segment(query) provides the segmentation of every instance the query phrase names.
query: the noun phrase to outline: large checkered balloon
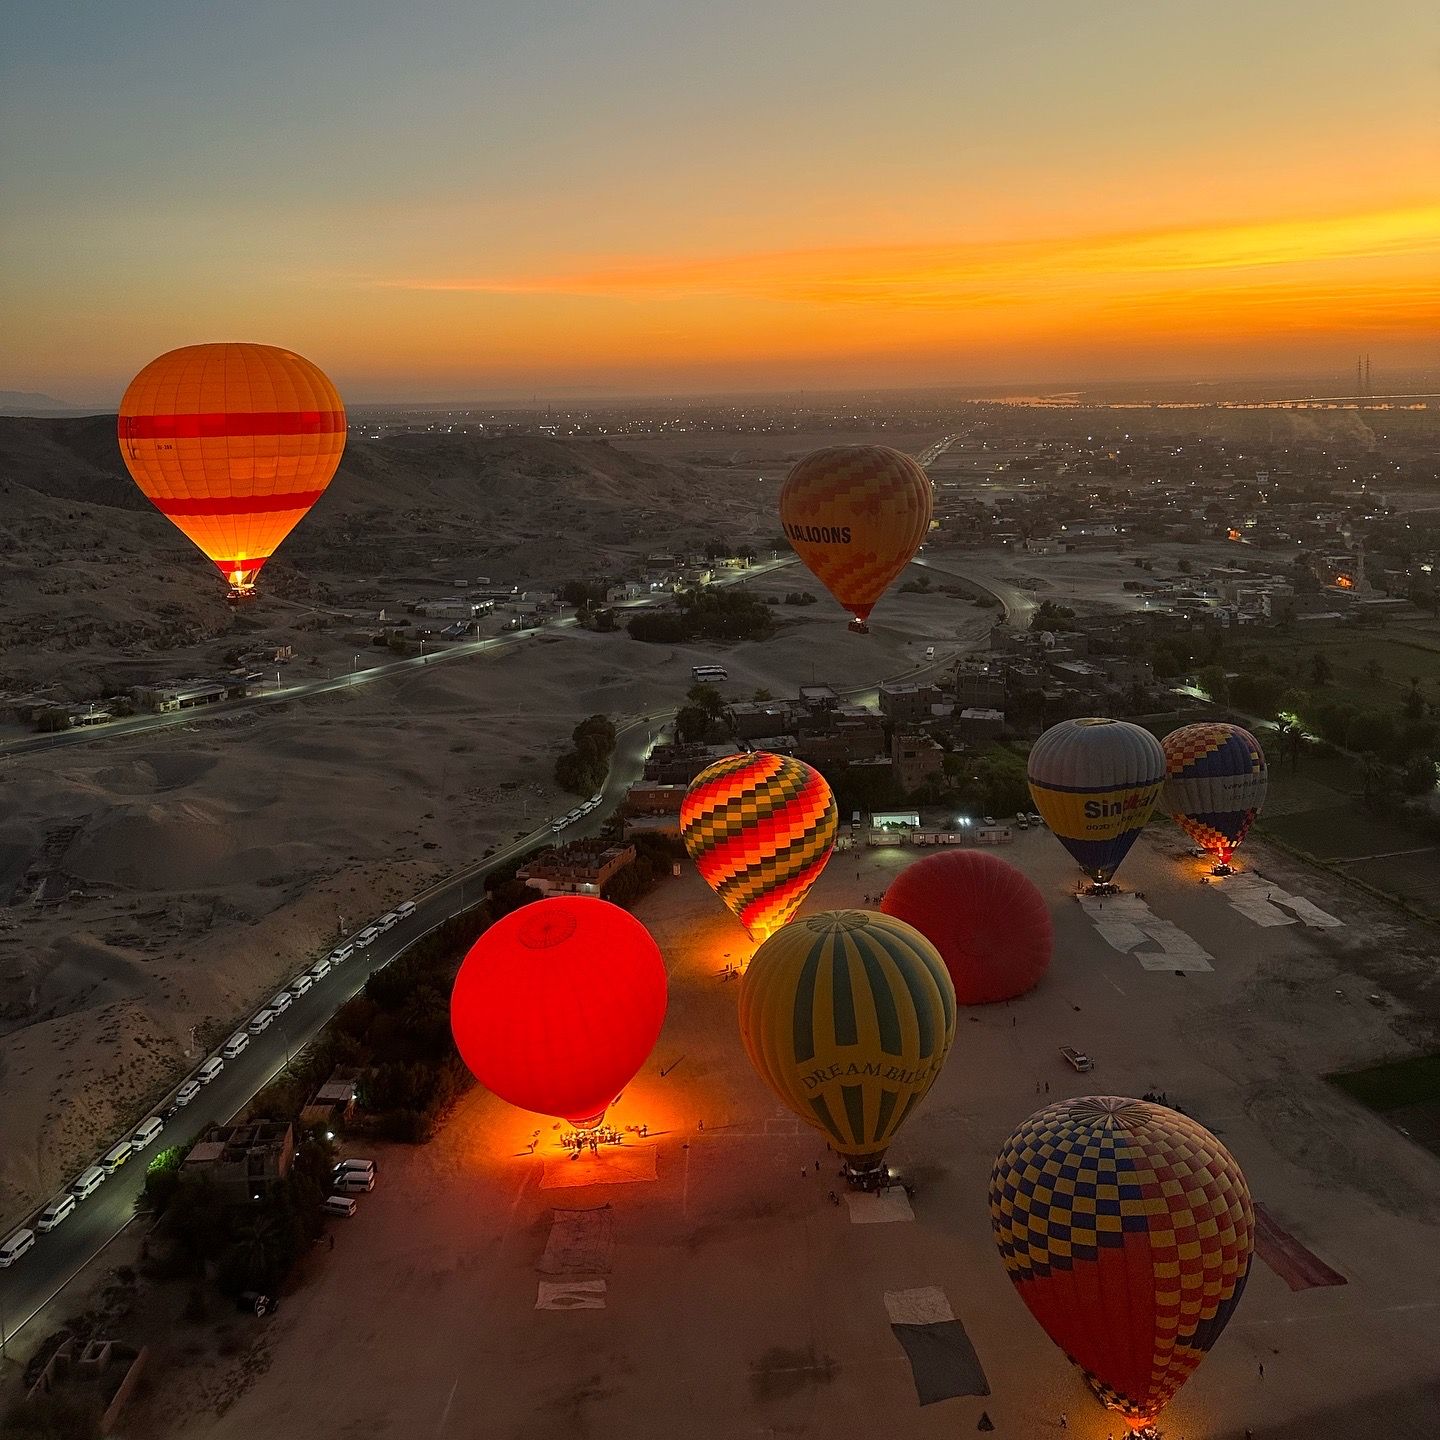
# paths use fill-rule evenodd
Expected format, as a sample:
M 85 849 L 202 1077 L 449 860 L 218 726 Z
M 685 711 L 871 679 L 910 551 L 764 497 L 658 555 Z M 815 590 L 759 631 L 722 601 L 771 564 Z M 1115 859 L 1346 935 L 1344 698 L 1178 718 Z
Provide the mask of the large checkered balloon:
M 1108 1095 L 1069 1100 L 1031 1114 L 1003 1145 L 993 1167 L 989 1196 L 993 1233 L 1011 1281 L 1042 1328 L 1084 1374 L 1099 1399 L 1136 1429 L 1152 1422 L 1219 1337 L 1243 1292 L 1253 1252 L 1254 1214 L 1247 1183 L 1237 1163 L 1220 1141 L 1197 1122 L 1165 1106 Z
M 930 478 L 911 457 L 884 446 L 853 445 L 824 448 L 801 458 L 787 477 L 780 499 L 780 515 L 785 533 L 798 557 L 853 617 L 851 628 L 863 632 L 873 606 L 912 559 L 932 524 L 933 494 Z
M 704 769 L 691 784 L 681 808 L 680 830 L 688 852 L 703 877 L 757 941 L 764 939 L 790 919 L 827 863 L 835 841 L 838 817 L 832 791 L 820 772 L 798 760 L 764 751 L 727 756 Z
M 1170 733 L 1161 741 L 1167 764 L 1162 803 L 1173 819 L 1197 844 L 1215 855 L 1222 865 L 1229 863 L 1233 849 L 1245 839 L 1264 801 L 1268 783 L 1266 762 L 1257 738 L 1246 729 L 1226 721 L 1191 724 Z

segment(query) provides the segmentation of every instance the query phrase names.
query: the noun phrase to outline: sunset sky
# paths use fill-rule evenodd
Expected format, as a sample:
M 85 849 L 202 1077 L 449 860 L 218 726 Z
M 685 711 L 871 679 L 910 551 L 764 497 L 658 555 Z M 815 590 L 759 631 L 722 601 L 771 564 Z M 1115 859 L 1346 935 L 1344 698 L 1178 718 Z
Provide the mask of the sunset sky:
M 349 400 L 430 399 L 1307 373 L 1348 368 L 1366 350 L 1380 372 L 1440 363 L 1440 8 L 1431 0 L 1006 0 L 415 0 L 249 0 L 237 5 L 141 0 L 105 4 L 12 5 L 0 53 L 0 387 L 107 405 L 151 356 L 181 343 L 240 338 L 293 347 L 326 368 Z

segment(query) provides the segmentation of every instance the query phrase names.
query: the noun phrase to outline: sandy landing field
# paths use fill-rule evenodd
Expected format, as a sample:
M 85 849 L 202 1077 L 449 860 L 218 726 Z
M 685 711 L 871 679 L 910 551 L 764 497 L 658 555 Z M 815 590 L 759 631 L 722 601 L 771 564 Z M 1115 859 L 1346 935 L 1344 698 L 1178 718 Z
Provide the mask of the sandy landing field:
M 213 717 L 182 729 L 25 755 L 0 762 L 0 899 L 0 1022 L 0 1227 L 45 1197 L 182 1078 L 194 1058 L 333 939 L 430 882 L 548 820 L 571 803 L 551 782 L 553 762 L 577 720 L 597 710 L 616 717 L 683 701 L 692 664 L 721 659 L 732 672 L 727 694 L 746 699 L 760 686 L 784 696 L 811 678 L 859 685 L 912 668 L 931 642 L 947 653 L 985 633 L 993 613 L 943 596 L 894 596 L 870 638 L 851 637 L 831 602 L 776 610 L 786 625 L 774 640 L 717 649 L 641 645 L 624 636 L 561 630 L 497 654 L 440 661 L 347 693 Z M 794 566 L 759 581 L 763 593 L 804 587 L 808 577 Z
M 826 1198 L 835 1181 L 822 1142 L 779 1108 L 749 1070 L 735 1028 L 736 985 L 719 978 L 726 959 L 745 955 L 744 935 L 691 871 L 641 905 L 671 967 L 671 1011 L 658 1049 L 610 1115 L 619 1127 L 646 1122 L 652 1136 L 627 1142 L 654 1182 L 555 1184 L 605 1174 L 607 1158 L 568 1162 L 548 1125 L 476 1090 L 430 1147 L 383 1151 L 381 1180 L 275 1320 L 254 1327 L 256 1348 L 201 1380 L 162 1370 L 136 1433 L 218 1440 L 277 1433 L 296 1440 L 490 1440 L 629 1440 L 635 1436 L 946 1437 L 973 1432 L 983 1410 L 1003 1436 L 1051 1437 L 1063 1411 L 1079 1440 L 1120 1434 L 1015 1297 L 993 1249 L 985 1199 L 990 1161 L 1007 1131 L 1045 1099 L 1088 1092 L 1134 1094 L 1161 1087 L 1225 1139 L 1274 1218 L 1349 1283 L 1293 1293 L 1258 1257 L 1236 1318 L 1168 1414 L 1167 1435 L 1307 1440 L 1429 1440 L 1440 1395 L 1440 1218 L 1434 1159 L 1320 1081 L 1323 1071 L 1401 1052 L 1410 1016 L 1402 1003 L 1365 1004 L 1367 993 L 1404 994 L 1434 968 L 1431 939 L 1349 892 L 1256 846 L 1248 861 L 1343 925 L 1259 925 L 1235 908 L 1162 827 L 1133 851 L 1123 873 L 1153 911 L 1209 953 L 1213 968 L 1180 975 L 1111 948 L 1070 893 L 1074 871 L 1048 833 L 1021 834 L 1006 853 L 1046 891 L 1057 923 L 1057 960 L 1041 987 L 1014 1005 L 963 1011 L 956 1045 L 939 1084 L 891 1152 L 918 1183 L 913 1222 L 859 1225 Z M 886 1293 L 938 1289 L 973 1341 L 993 1393 L 919 1406 L 906 1359 L 889 1328 Z M 809 906 L 853 904 L 882 889 L 907 855 L 886 851 L 835 856 Z M 556 1211 L 588 1210 L 589 1246 L 551 1244 Z M 1078 1043 L 1096 1058 L 1092 1076 L 1074 1074 L 1055 1048 Z

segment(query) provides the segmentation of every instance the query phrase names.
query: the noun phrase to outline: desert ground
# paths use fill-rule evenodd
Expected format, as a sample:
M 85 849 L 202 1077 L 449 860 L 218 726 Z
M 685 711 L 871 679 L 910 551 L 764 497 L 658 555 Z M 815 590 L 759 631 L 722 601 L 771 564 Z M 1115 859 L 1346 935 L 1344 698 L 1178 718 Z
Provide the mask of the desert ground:
M 946 1436 L 971 1432 L 986 1412 L 1001 1435 L 1047 1438 L 1060 1430 L 1090 1440 L 1121 1433 L 1014 1295 L 992 1244 L 985 1195 L 991 1160 L 1008 1130 L 1049 1097 L 1162 1089 L 1221 1137 L 1243 1166 L 1257 1201 L 1346 1283 L 1294 1292 L 1258 1255 L 1235 1319 L 1165 1416 L 1166 1436 L 1419 1440 L 1431 1435 L 1440 1386 L 1440 1213 L 1433 1157 L 1321 1080 L 1324 1072 L 1407 1051 L 1413 998 L 1434 973 L 1434 938 L 1346 887 L 1255 846 L 1245 867 L 1314 909 L 1311 923 L 1255 923 L 1185 853 L 1175 832 L 1158 826 L 1131 853 L 1121 877 L 1182 934 L 1175 959 L 1118 951 L 1074 898 L 1075 870 L 1047 831 L 1023 833 L 1004 852 L 1047 893 L 1058 931 L 1053 970 L 1035 991 L 1012 1004 L 963 1011 L 947 1069 L 890 1153 L 917 1185 L 912 1218 L 863 1225 L 872 1196 L 831 1204 L 838 1181 L 822 1140 L 780 1108 L 750 1071 L 735 1028 L 736 986 L 721 973 L 750 949 L 743 933 L 690 869 L 643 901 L 637 912 L 661 943 L 671 978 L 669 1017 L 656 1052 L 610 1113 L 615 1126 L 648 1125 L 620 1150 L 570 1162 L 548 1123 L 475 1090 L 429 1147 L 380 1151 L 381 1181 L 313 1262 L 277 1318 L 251 1326 L 248 1344 L 192 1375 L 179 1348 L 163 1355 L 132 1434 L 217 1440 L 271 1432 L 302 1440 L 357 1436 L 539 1440 L 647 1436 Z M 922 1405 L 886 1311 L 913 1290 L 939 1290 L 976 1348 L 992 1393 Z M 806 908 L 864 904 L 915 852 L 837 852 Z M 1056 1050 L 1079 1044 L 1096 1059 L 1093 1074 L 1074 1074 Z M 591 1240 L 568 1249 L 553 1238 L 578 1224 Z
M 851 636 L 833 604 L 778 608 L 783 627 L 773 639 L 723 648 L 644 645 L 625 636 L 559 629 L 493 654 L 434 661 L 395 678 L 287 705 L 247 707 L 146 736 L 111 739 L 0 759 L 0 892 L 13 898 L 0 912 L 0 1081 L 7 1098 L 0 1117 L 0 1227 L 43 1200 L 181 1079 L 192 1062 L 340 933 L 569 807 L 551 774 L 577 720 L 597 711 L 617 718 L 683 700 L 693 664 L 719 659 L 730 668 L 726 694 L 745 699 L 761 686 L 780 696 L 811 680 L 862 686 L 922 666 L 925 647 L 935 644 L 939 663 L 984 637 L 996 613 L 944 594 L 893 596 L 869 638 Z M 804 588 L 809 577 L 793 565 L 756 579 L 758 594 Z

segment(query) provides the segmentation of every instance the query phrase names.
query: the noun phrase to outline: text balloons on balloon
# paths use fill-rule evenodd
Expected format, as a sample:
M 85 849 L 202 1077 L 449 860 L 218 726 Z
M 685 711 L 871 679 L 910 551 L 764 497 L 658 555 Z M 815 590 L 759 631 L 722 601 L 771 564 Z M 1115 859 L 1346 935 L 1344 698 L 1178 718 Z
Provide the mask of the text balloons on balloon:
M 1165 1106 L 1118 1097 L 1100 1096 L 1068 1100 L 1033 1113 L 1003 1144 L 992 1170 L 989 1197 L 993 1233 L 1009 1277 L 1040 1326 L 1083 1373 L 1099 1399 L 1137 1429 L 1151 1423 L 1211 1348 L 1234 1312 L 1248 1277 L 1254 1242 L 1254 1211 L 1245 1177 L 1224 1145 L 1196 1121 Z
M 462 1059 L 481 1083 L 511 1105 L 585 1126 L 597 1124 L 612 1101 L 632 1079 L 655 1047 L 667 1009 L 667 977 L 661 953 L 643 924 L 617 906 L 595 897 L 553 896 L 524 905 L 491 925 L 476 941 L 462 963 L 451 997 L 451 1027 Z
M 1205 722 L 1182 727 L 1165 736 L 1161 743 L 1167 766 L 1161 804 L 1194 843 L 1215 855 L 1219 865 L 1227 868 L 1235 848 L 1243 842 L 1264 802 L 1268 784 L 1267 765 L 1258 740 L 1250 731 L 1229 722 Z
M 837 834 L 838 817 L 833 794 L 823 775 L 802 761 L 764 751 L 726 756 L 702 770 L 689 787 L 681 807 L 680 828 L 683 841 L 700 874 L 757 941 L 773 933 L 792 916 L 828 862 Z
M 977 851 L 952 850 L 930 856 L 906 867 L 889 885 L 881 904 L 882 911 L 914 926 L 934 944 L 948 969 L 960 1005 L 974 1005 L 1013 999 L 1034 987 L 1048 970 L 1053 948 L 1053 927 L 1046 899 L 1026 875 L 999 857 Z
M 251 595 L 259 570 L 329 486 L 347 439 L 345 409 L 334 386 L 314 364 L 289 350 L 251 343 L 214 343 L 181 347 L 152 360 L 129 384 L 120 405 L 117 428 L 122 459 L 139 488 L 220 570 L 235 597 Z
M 1045 730 L 1031 748 L 1028 764 L 1028 782 L 1033 801 L 1052 832 L 1096 885 L 1106 886 L 1146 824 L 1158 798 L 1165 775 L 1165 757 L 1159 741 L 1148 731 L 1129 722 L 1103 718 L 1083 718 L 1063 721 Z
M 743 976 L 738 1020 L 748 1056 L 760 1077 L 791 1111 L 821 1132 L 846 1161 L 850 1176 L 863 1181 L 877 1174 L 893 1136 L 936 1080 L 955 1036 L 955 991 L 939 954 L 923 935 L 901 920 L 869 911 L 839 910 L 801 917 L 780 929 L 758 948 Z
M 933 505 L 932 482 L 913 458 L 884 446 L 852 445 L 823 448 L 802 458 L 788 474 L 778 505 L 784 532 L 796 554 L 841 605 L 853 616 L 851 628 L 864 632 L 872 608 L 915 555 L 931 525 Z

